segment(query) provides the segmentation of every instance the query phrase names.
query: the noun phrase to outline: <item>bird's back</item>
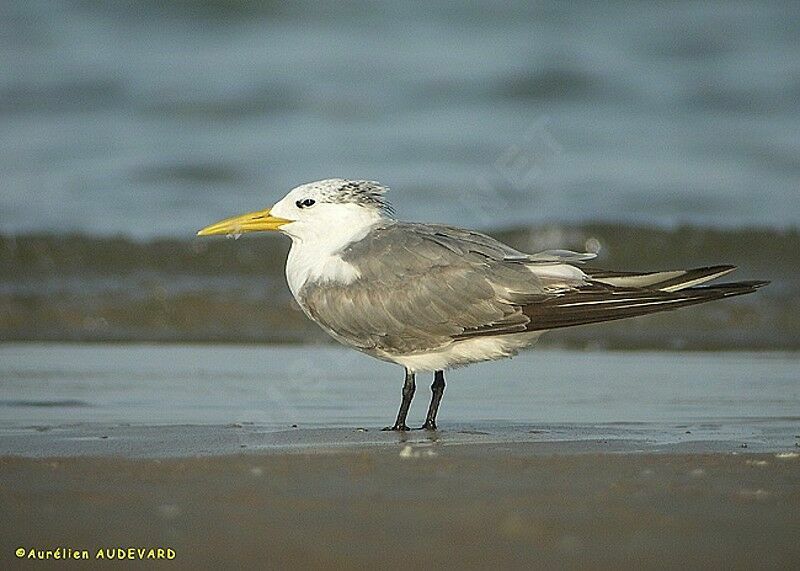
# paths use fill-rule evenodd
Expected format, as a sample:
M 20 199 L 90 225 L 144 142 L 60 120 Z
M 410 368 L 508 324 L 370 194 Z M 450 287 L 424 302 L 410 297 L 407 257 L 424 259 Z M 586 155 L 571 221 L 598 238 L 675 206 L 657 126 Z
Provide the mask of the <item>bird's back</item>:
M 577 267 L 550 257 L 547 262 L 531 262 L 531 257 L 483 234 L 446 226 L 387 221 L 376 226 L 363 238 L 347 246 L 341 253 L 341 260 L 355 269 L 358 277 L 348 282 L 322 278 L 305 282 L 297 299 L 309 315 L 338 340 L 362 350 L 384 357 L 438 349 L 466 336 L 484 334 L 504 334 L 525 332 L 529 319 L 522 310 L 526 305 L 545 300 L 557 292 L 572 290 L 586 283 L 586 276 Z M 562 257 L 579 256 L 573 253 L 561 253 Z
M 733 270 L 728 266 L 640 274 L 581 269 L 577 264 L 594 256 L 566 251 L 550 251 L 527 255 L 483 234 L 448 226 L 387 221 L 375 225 L 369 232 L 337 253 L 339 262 L 351 270 L 346 280 L 332 275 L 306 281 L 296 297 L 307 314 L 340 342 L 383 359 L 404 363 L 407 356 L 446 351 L 459 344 L 485 345 L 486 340 L 498 341 L 488 352 L 476 352 L 474 361 L 506 356 L 533 341 L 545 330 L 644 315 L 751 292 L 765 282 L 743 282 L 710 287 L 695 287 Z M 463 364 L 472 358 L 462 352 L 444 364 Z

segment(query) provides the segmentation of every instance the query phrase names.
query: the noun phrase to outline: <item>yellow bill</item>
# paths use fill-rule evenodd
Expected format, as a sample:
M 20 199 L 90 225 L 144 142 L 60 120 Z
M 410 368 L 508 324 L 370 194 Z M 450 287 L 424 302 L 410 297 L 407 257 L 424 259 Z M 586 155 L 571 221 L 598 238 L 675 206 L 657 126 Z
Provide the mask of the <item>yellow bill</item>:
M 197 232 L 197 236 L 222 235 L 237 235 L 249 232 L 270 231 L 274 231 L 291 221 L 270 215 L 270 209 L 265 210 L 253 212 L 221 220 L 202 229 Z

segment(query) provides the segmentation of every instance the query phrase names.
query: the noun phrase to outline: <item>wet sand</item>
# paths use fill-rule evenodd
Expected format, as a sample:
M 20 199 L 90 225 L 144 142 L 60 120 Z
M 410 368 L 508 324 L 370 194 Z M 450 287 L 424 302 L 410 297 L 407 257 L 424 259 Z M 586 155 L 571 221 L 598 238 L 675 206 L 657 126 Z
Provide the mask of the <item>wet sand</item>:
M 94 559 L 98 549 L 133 548 L 174 549 L 171 568 L 542 568 L 786 568 L 800 558 L 800 438 L 798 353 L 628 353 L 533 351 L 512 360 L 456 371 L 450 377 L 437 432 L 386 433 L 380 430 L 395 414 L 399 392 L 397 371 L 352 353 L 324 347 L 0 345 L 0 568 L 31 567 L 32 562 L 15 559 L 15 550 L 84 549 Z M 419 423 L 428 401 L 423 385 L 409 419 Z
M 51 427 L 41 425 L 0 430 L 0 455 L 40 458 L 88 457 L 93 458 L 168 459 L 239 455 L 326 454 L 355 452 L 374 453 L 406 446 L 433 446 L 437 448 L 472 447 L 478 445 L 493 446 L 512 455 L 522 446 L 525 454 L 583 454 L 602 453 L 653 454 L 724 453 L 800 453 L 800 418 L 762 418 L 670 424 L 664 423 L 540 423 L 536 424 L 480 423 L 449 425 L 437 431 L 414 430 L 404 433 L 385 432 L 376 427 L 334 428 L 294 428 L 275 430 L 253 423 L 233 423 L 222 425 L 143 426 L 82 423 Z
M 419 442 L 344 451 L 328 449 L 300 452 L 169 459 L 3 457 L 0 461 L 0 500 L 3 567 L 15 562 L 14 550 L 20 547 L 87 549 L 93 558 L 98 548 L 161 547 L 176 551 L 170 567 L 321 568 L 528 568 L 546 566 L 565 568 L 789 568 L 800 556 L 797 534 L 800 519 L 800 459 L 791 453 L 625 453 L 625 443 L 592 453 L 593 442 L 546 447 L 536 443 L 476 443 L 450 446 Z

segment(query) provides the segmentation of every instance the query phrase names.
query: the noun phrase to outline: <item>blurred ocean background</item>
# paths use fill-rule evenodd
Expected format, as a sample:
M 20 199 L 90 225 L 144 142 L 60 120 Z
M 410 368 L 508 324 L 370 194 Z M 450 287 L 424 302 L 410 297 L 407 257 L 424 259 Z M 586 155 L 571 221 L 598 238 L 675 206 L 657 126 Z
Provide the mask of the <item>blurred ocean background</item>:
M 195 230 L 222 217 L 269 206 L 296 184 L 336 176 L 379 180 L 394 188 L 391 198 L 400 217 L 480 228 L 527 250 L 548 248 L 599 249 L 598 265 L 614 269 L 649 270 L 719 263 L 739 264 L 738 279 L 772 279 L 773 285 L 749 297 L 639 320 L 551 333 L 542 342 L 572 347 L 800 349 L 800 4 L 796 2 L 487 2 L 448 3 L 344 2 L 329 3 L 225 0 L 4 0 L 0 12 L 0 340 L 321 341 L 326 337 L 294 308 L 281 272 L 288 240 L 258 236 L 237 241 L 194 239 Z

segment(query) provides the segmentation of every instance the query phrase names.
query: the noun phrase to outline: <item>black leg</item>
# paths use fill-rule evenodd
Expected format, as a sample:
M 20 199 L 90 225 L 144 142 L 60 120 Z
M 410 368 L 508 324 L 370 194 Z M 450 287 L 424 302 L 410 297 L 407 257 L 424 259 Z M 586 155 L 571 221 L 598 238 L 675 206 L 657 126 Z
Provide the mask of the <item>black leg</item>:
M 405 379 L 402 391 L 402 400 L 395 424 L 391 427 L 386 427 L 382 430 L 405 431 L 410 430 L 406 424 L 406 420 L 409 408 L 415 392 L 415 374 L 407 369 L 405 369 Z
M 437 413 L 444 392 L 445 386 L 444 372 L 440 370 L 435 372 L 434 380 L 431 386 L 432 396 L 425 422 L 421 429 L 432 430 L 437 430 L 436 421 Z

